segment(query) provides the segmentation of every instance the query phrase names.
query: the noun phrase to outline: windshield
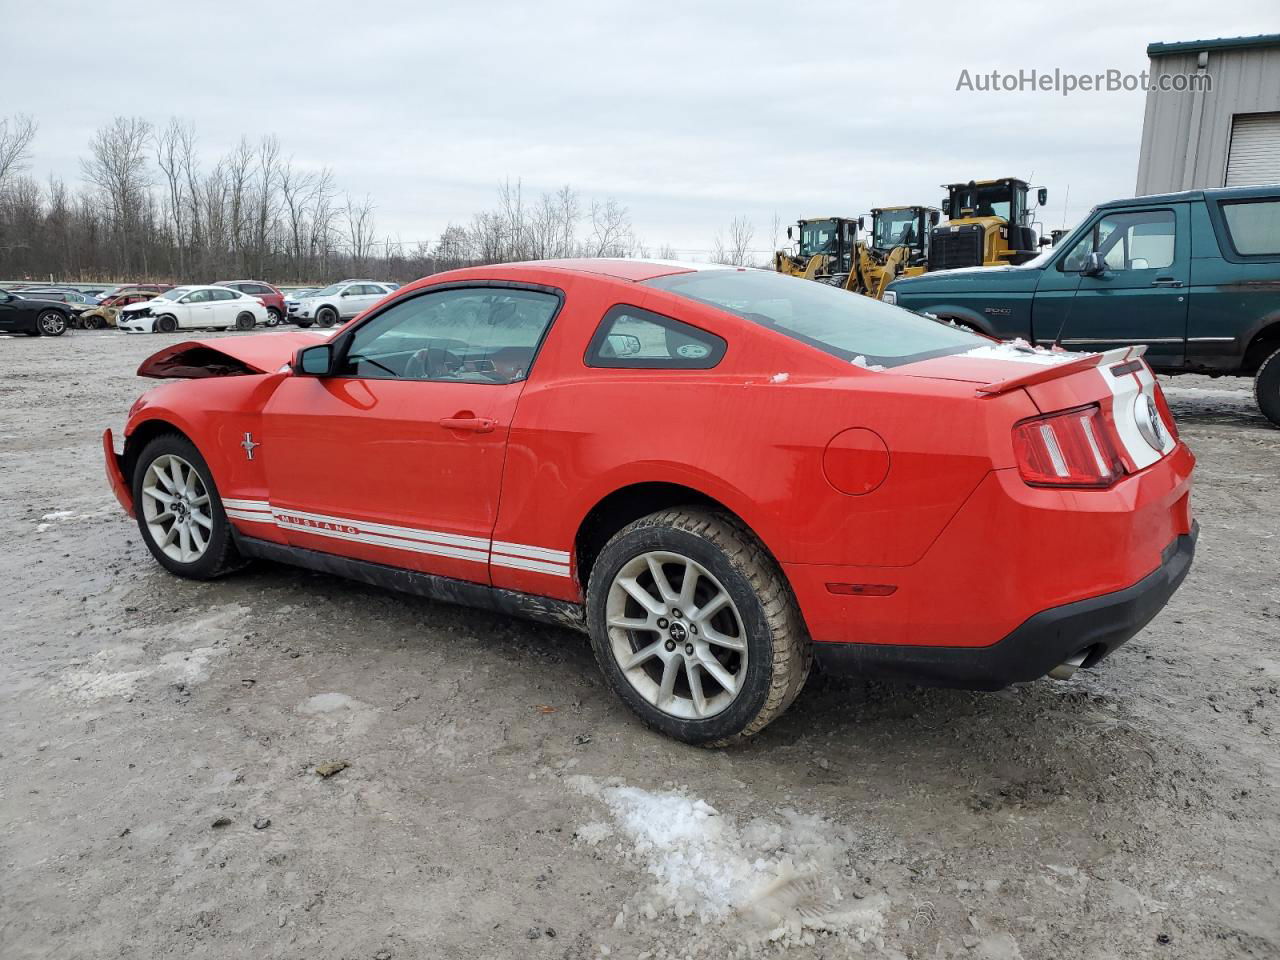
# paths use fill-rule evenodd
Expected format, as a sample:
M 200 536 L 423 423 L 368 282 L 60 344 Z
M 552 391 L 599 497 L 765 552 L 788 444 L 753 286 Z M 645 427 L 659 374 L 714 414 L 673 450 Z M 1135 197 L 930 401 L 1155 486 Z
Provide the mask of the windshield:
M 344 288 L 345 284 L 339 283 L 329 286 L 308 295 L 309 296 L 322 297 L 335 296 Z
M 193 288 L 180 287 L 159 293 L 153 298 L 159 300 L 176 301 L 181 297 L 190 292 Z
M 902 245 L 917 247 L 920 241 L 918 226 L 918 215 L 909 209 L 899 211 L 883 211 L 876 215 L 874 226 L 873 245 L 876 249 L 886 250 Z
M 951 196 L 951 219 L 960 219 L 972 217 L 995 217 L 1011 220 L 1012 187 L 1005 184 L 991 184 L 993 185 L 953 188 Z
M 990 342 L 983 337 L 864 296 L 849 293 L 829 285 L 765 271 L 709 270 L 655 277 L 644 283 L 727 311 L 847 361 L 869 365 L 896 366 L 933 357 L 963 352 Z
M 836 222 L 829 220 L 804 223 L 801 227 L 800 234 L 799 253 L 801 257 L 809 257 L 819 254 L 829 254 L 835 252 L 836 231 Z

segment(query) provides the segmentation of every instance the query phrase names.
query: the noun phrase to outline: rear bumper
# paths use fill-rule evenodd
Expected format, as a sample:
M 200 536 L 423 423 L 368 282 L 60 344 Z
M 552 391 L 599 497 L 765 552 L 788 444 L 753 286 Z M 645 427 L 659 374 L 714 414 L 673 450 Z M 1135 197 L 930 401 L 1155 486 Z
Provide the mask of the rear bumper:
M 112 430 L 106 429 L 103 435 L 103 444 L 106 474 L 111 489 L 124 510 L 130 517 L 134 517 L 134 505 L 130 488 L 124 476 L 121 464 L 121 457 L 115 453 Z
M 1092 667 L 1130 639 L 1151 621 L 1185 579 L 1193 559 L 1199 526 L 1193 524 L 1189 532 L 1178 536 L 1165 548 L 1159 568 L 1125 589 L 1050 608 L 1032 616 L 997 643 L 983 647 L 954 647 L 853 643 L 814 643 L 815 660 L 830 673 L 884 678 L 924 685 L 995 691 L 1012 683 L 1039 679 L 1068 658 L 1087 650 L 1082 667 Z

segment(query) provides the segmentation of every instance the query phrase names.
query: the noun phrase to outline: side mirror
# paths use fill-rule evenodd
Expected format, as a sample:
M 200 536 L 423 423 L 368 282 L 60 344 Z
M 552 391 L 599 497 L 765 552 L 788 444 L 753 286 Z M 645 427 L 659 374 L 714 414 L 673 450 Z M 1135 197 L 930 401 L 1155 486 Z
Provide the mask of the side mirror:
M 1038 205 L 1043 206 L 1047 205 L 1048 195 L 1047 188 L 1043 187 L 1038 189 L 1037 197 Z
M 786 231 L 788 240 L 793 239 L 793 228 L 790 226 L 788 226 Z
M 349 290 L 345 290 L 339 295 L 342 297 L 348 297 L 354 294 Z
M 1106 271 L 1106 265 L 1103 256 L 1100 252 L 1095 251 L 1088 254 L 1084 265 L 1079 272 L 1083 276 L 1102 276 Z
M 294 372 L 299 375 L 321 377 L 330 376 L 333 371 L 335 357 L 333 344 L 327 343 L 301 349 L 295 354 L 293 366 Z
M 857 220 L 858 229 L 865 232 L 866 228 L 865 220 L 865 216 L 860 216 Z
M 607 342 L 612 354 L 616 358 L 635 356 L 641 352 L 642 346 L 640 339 L 636 335 L 620 334 L 610 334 L 607 338 Z
M 937 209 L 930 212 L 929 218 L 930 226 L 936 226 L 940 221 L 940 213 Z
M 950 217 L 951 213 L 950 204 L 950 198 L 944 198 L 941 202 L 941 207 L 942 213 Z

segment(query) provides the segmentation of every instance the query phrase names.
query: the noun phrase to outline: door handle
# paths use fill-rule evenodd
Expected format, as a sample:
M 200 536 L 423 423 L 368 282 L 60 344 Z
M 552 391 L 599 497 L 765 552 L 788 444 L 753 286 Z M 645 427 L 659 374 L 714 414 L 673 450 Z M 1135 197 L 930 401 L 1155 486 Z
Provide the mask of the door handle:
M 1152 286 L 1167 287 L 1180 287 L 1184 284 L 1181 281 L 1171 277 L 1159 277 L 1152 281 Z
M 479 433 L 489 433 L 495 429 L 496 423 L 492 418 L 488 418 L 469 416 L 457 416 L 440 419 L 440 425 L 446 429 Z

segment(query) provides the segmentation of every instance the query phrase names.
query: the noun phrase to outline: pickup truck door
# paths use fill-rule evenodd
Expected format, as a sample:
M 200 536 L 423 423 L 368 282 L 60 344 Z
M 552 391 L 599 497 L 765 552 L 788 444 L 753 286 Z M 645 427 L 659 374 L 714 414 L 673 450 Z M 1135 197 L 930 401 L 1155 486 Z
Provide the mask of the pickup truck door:
M 1099 212 L 1084 234 L 1046 266 L 1035 293 L 1032 316 L 1034 336 L 1041 343 L 1053 342 L 1061 328 L 1064 347 L 1093 351 L 1141 343 L 1149 345 L 1147 359 L 1161 369 L 1177 369 L 1184 366 L 1188 309 L 1190 246 L 1189 220 L 1186 203 L 1167 206 Z M 1080 273 L 1092 251 L 1102 253 L 1107 269 L 1098 276 L 1085 276 Z

